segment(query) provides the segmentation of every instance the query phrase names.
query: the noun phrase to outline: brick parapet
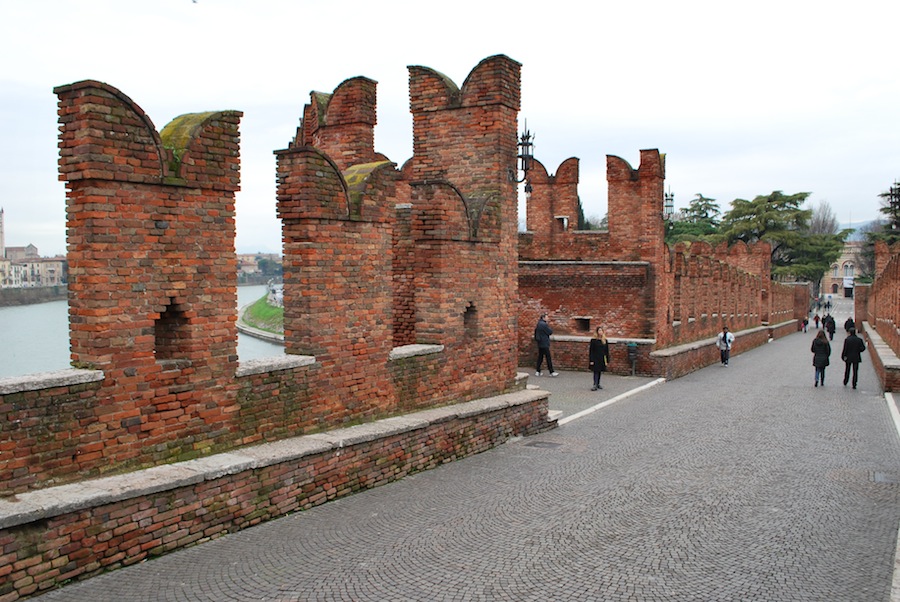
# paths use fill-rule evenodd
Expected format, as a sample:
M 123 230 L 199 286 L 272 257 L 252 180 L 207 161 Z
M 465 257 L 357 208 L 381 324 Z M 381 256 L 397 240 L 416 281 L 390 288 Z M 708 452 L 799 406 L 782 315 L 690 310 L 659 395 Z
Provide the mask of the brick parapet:
M 876 277 L 870 285 L 857 284 L 854 291 L 855 301 L 855 314 L 857 321 L 865 321 L 870 332 L 876 333 L 882 345 L 881 354 L 886 358 L 879 361 L 881 366 L 894 365 L 900 353 L 900 242 L 890 246 L 879 240 L 875 245 Z M 885 390 L 897 390 L 896 376 L 891 370 L 881 369 L 879 375 Z M 886 348 L 894 354 L 894 359 L 887 358 Z
M 302 146 L 314 147 L 333 158 L 341 172 L 353 165 L 374 162 L 384 158 L 374 151 L 374 127 L 376 123 L 376 81 L 363 77 L 356 77 L 344 81 L 330 94 L 311 92 L 309 104 L 304 107 L 303 120 L 291 148 Z
M 45 478 L 67 480 L 86 475 L 202 454 L 231 442 L 230 415 L 236 403 L 233 375 L 237 364 L 235 315 L 230 309 L 236 306 L 236 260 L 234 252 L 234 193 L 239 187 L 239 112 L 229 111 L 182 115 L 157 134 L 148 118 L 128 97 L 109 85 L 88 81 L 57 88 L 60 125 L 60 175 L 67 183 L 70 338 L 73 365 L 102 369 L 104 378 L 70 430 L 70 450 L 53 449 L 54 459 L 44 458 Z
M 872 362 L 874 369 L 884 391 L 893 392 L 900 391 L 900 358 L 895 350 L 880 334 L 877 329 L 873 329 L 869 323 L 865 321 L 858 322 L 860 335 L 866 339 L 868 354 Z
M 535 352 L 530 330 L 540 313 L 548 313 L 562 334 L 569 335 L 603 325 L 610 335 L 653 341 L 653 349 L 661 350 L 714 336 L 725 323 L 734 331 L 802 319 L 808 304 L 793 288 L 770 280 L 771 248 L 767 243 L 713 247 L 705 243 L 679 244 L 672 248 L 664 244 L 662 206 L 665 171 L 664 157 L 655 150 L 641 151 L 641 166 L 636 170 L 619 157 L 608 156 L 607 178 L 609 183 L 609 232 L 581 232 L 563 228 L 555 208 L 577 206 L 577 160 L 570 160 L 559 183 L 536 161 L 532 182 L 533 191 L 528 200 L 528 232 L 519 234 L 520 283 L 519 318 L 519 361 L 530 365 Z M 641 284 L 624 286 L 590 270 L 574 271 L 572 266 L 584 265 L 594 260 L 613 264 L 640 261 L 645 263 Z M 596 305 L 603 303 L 618 310 L 597 310 Z M 653 370 L 653 362 L 647 362 L 646 369 Z
M 19 496 L 16 500 L 0 500 L 0 558 L 9 570 L 0 573 L 0 595 L 9 600 L 24 598 L 70 580 L 84 578 L 211 539 L 300 510 L 492 448 L 512 437 L 535 434 L 553 426 L 547 422 L 547 392 L 523 390 L 486 399 L 435 409 L 325 433 L 292 438 L 196 460 L 152 468 L 145 471 L 37 491 Z

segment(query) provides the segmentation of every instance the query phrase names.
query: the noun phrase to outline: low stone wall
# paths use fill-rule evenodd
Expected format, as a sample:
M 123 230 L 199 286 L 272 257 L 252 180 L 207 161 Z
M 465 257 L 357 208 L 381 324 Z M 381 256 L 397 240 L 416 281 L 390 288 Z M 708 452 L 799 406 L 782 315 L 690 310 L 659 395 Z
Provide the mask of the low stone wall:
M 482 452 L 517 436 L 531 435 L 557 426 L 554 418 L 548 418 L 548 392 L 536 390 L 521 391 L 386 419 L 342 429 L 244 448 L 200 459 L 154 467 L 146 470 L 30 492 L 0 501 L 0 600 L 8 602 L 46 591 L 72 579 L 80 579 L 198 543 L 346 495 L 387 483 L 456 459 Z
M 710 365 L 720 362 L 720 352 L 716 345 L 716 336 L 691 343 L 651 352 L 651 357 L 657 364 L 657 375 L 672 379 L 680 377 Z M 772 330 L 766 325 L 754 328 L 735 332 L 735 339 L 732 349 L 732 356 L 738 355 L 748 350 L 767 343 L 771 336 Z
M 638 356 L 635 365 L 635 374 L 645 376 L 655 376 L 655 366 L 650 359 L 650 354 L 656 341 L 651 339 L 608 338 L 610 349 L 610 364 L 608 368 L 611 373 L 621 375 L 632 375 L 632 366 L 628 356 L 628 345 L 632 343 L 636 345 L 638 350 Z M 555 370 L 589 371 L 588 353 L 591 336 L 563 335 L 552 335 L 551 340 L 551 351 Z M 534 368 L 537 357 L 537 350 L 533 342 L 530 356 L 520 357 L 520 365 Z M 547 369 L 545 364 L 543 368 Z
M 862 321 L 860 325 L 860 334 L 865 338 L 872 363 L 883 390 L 887 392 L 900 391 L 900 359 L 890 346 L 878 333 L 875 329 L 871 328 L 868 322 Z
M 632 375 L 632 364 L 628 357 L 628 347 L 633 343 L 637 352 L 633 373 L 643 376 L 657 376 L 669 379 L 676 378 L 720 361 L 715 336 L 693 342 L 654 351 L 655 339 L 629 339 L 609 338 L 610 348 L 610 373 L 622 375 Z M 552 335 L 551 349 L 555 370 L 587 371 L 590 336 Z M 766 325 L 735 332 L 736 339 L 732 353 L 736 355 L 766 343 L 771 339 L 780 338 L 799 331 L 798 321 L 792 319 L 775 325 Z M 530 355 L 520 357 L 520 366 L 533 368 L 536 362 L 537 351 L 534 347 Z
M 25 288 L 4 288 L 0 289 L 0 307 L 34 304 L 67 299 L 67 286 L 61 285 L 59 286 L 33 287 Z

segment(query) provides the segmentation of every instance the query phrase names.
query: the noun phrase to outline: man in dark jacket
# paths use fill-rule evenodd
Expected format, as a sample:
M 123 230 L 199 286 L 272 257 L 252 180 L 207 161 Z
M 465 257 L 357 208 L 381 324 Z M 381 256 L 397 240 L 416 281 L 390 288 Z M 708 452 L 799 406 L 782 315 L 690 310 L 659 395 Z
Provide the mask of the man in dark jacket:
M 844 324 L 845 331 L 849 334 L 850 329 L 855 329 L 855 323 L 852 317 L 848 317 Z
M 544 359 L 546 356 L 547 364 L 551 376 L 555 377 L 559 374 L 554 371 L 550 351 L 550 336 L 553 334 L 546 320 L 547 314 L 542 314 L 535 328 L 534 337 L 538 347 L 538 355 L 535 376 L 542 376 L 541 367 Z
M 827 331 L 829 336 L 829 340 L 833 340 L 834 334 L 836 330 L 836 324 L 833 316 L 827 314 L 823 321 L 825 330 Z
M 852 368 L 852 385 L 853 389 L 857 389 L 858 373 L 858 369 L 862 353 L 866 348 L 862 339 L 856 333 L 856 328 L 850 328 L 849 333 L 844 342 L 841 358 L 845 363 L 845 369 L 843 383 L 846 386 L 850 377 L 851 370 Z

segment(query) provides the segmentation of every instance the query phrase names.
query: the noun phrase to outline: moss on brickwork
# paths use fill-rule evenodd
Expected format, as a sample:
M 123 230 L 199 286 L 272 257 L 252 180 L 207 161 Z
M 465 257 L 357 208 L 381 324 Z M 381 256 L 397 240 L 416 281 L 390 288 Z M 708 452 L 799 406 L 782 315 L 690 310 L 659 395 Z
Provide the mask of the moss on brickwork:
M 325 118 L 328 106 L 332 97 L 332 94 L 317 92 L 312 92 L 312 99 L 317 105 L 318 126 L 324 126 L 326 122 Z
M 345 171 L 343 175 L 348 187 L 350 194 L 350 201 L 352 209 L 352 214 L 358 216 L 360 213 L 363 192 L 365 191 L 366 183 L 370 175 L 381 166 L 386 165 L 390 165 L 391 161 L 381 161 L 377 162 L 356 165 L 352 166 Z
M 170 167 L 173 173 L 177 173 L 185 150 L 195 135 L 197 131 L 207 119 L 211 117 L 216 112 L 203 112 L 186 114 L 177 117 L 164 127 L 160 133 L 160 137 L 164 147 L 172 151 L 174 162 Z

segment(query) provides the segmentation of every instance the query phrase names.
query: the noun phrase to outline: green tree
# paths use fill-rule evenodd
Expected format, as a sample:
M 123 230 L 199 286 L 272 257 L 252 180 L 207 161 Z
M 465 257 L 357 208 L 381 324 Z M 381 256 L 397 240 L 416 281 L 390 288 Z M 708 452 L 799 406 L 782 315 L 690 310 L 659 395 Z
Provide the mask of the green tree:
M 688 207 L 682 210 L 679 219 L 672 219 L 667 223 L 665 239 L 667 244 L 672 244 L 683 241 L 706 240 L 710 242 L 715 242 L 713 239 L 717 233 L 717 224 L 720 210 L 714 199 L 705 197 L 699 193 L 690 202 Z
M 900 195 L 900 184 L 895 182 L 888 191 L 878 195 L 881 199 L 881 207 L 879 211 L 885 214 L 888 223 L 885 230 L 900 230 L 900 203 L 897 203 L 898 195 Z
M 694 223 L 707 223 L 715 227 L 721 213 L 720 207 L 715 203 L 715 199 L 704 197 L 701 193 L 697 193 L 686 208 L 682 212 L 683 216 L 683 221 Z
M 772 245 L 772 272 L 774 276 L 790 276 L 809 280 L 818 286 L 822 276 L 839 257 L 850 230 L 836 233 L 836 222 L 829 232 L 812 232 L 809 227 L 814 211 L 802 208 L 810 193 L 803 192 L 787 195 L 778 190 L 769 195 L 758 196 L 752 201 L 737 199 L 732 202 L 732 209 L 724 215 L 720 228 L 729 244 L 741 240 L 748 243 L 764 241 Z M 827 217 L 830 207 L 824 206 L 820 211 L 821 229 L 827 229 Z
M 872 233 L 871 243 L 875 240 L 882 240 L 890 244 L 900 241 L 900 205 L 895 201 L 892 206 L 891 200 L 896 198 L 900 191 L 900 184 L 895 183 L 888 192 L 885 192 L 878 195 L 881 199 L 881 206 L 878 210 L 886 216 L 886 221 L 878 231 Z
M 732 202 L 732 209 L 724 214 L 721 224 L 721 231 L 730 245 L 738 240 L 750 244 L 760 241 L 765 241 L 772 245 L 772 260 L 773 268 L 785 265 L 787 251 L 807 232 L 812 211 L 801 207 L 810 194 L 805 192 L 785 195 L 780 191 L 775 191 L 769 195 L 755 197 L 752 201 L 737 199 Z
M 282 265 L 276 261 L 263 257 L 257 256 L 257 262 L 258 266 L 263 275 L 270 277 L 282 276 Z

